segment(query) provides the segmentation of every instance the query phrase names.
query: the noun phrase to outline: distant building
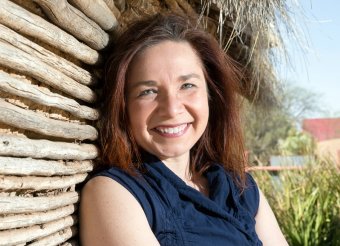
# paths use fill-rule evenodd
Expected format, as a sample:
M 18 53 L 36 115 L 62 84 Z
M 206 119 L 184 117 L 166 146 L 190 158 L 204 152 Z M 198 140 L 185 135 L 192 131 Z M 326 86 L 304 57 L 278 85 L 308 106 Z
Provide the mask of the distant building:
M 328 156 L 332 158 L 337 162 L 338 166 L 340 166 L 340 118 L 320 118 L 318 119 L 307 119 L 303 120 L 303 124 L 302 126 L 303 130 L 307 132 L 312 135 L 315 139 L 317 143 L 317 151 L 319 155 L 324 156 Z
M 318 142 L 333 139 L 340 139 L 340 118 L 329 118 L 321 119 L 323 118 L 319 119 L 306 119 L 303 121 L 303 125 L 302 127 L 305 131 L 310 133 Z
M 273 166 L 277 166 L 302 167 L 307 164 L 313 162 L 314 158 L 313 156 L 305 156 L 299 155 L 295 155 L 293 156 L 271 156 L 270 159 L 270 165 Z

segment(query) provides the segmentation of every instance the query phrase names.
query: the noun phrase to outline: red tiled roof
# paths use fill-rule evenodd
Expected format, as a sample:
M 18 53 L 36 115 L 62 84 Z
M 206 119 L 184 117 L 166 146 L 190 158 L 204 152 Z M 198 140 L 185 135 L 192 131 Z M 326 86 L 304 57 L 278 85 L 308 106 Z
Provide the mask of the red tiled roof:
M 325 119 L 319 118 L 321 119 L 307 119 L 303 120 L 303 127 L 302 125 L 303 130 L 309 133 L 314 137 L 315 137 L 317 141 L 322 141 L 330 139 L 335 139 L 340 138 L 340 118 L 323 118 Z

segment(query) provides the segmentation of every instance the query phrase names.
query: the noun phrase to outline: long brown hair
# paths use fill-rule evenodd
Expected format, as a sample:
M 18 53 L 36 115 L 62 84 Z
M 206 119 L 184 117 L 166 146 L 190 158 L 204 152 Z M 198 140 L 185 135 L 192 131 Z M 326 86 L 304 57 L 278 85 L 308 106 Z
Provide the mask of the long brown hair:
M 244 184 L 245 176 L 244 145 L 239 115 L 238 91 L 240 82 L 237 69 L 230 57 L 225 54 L 214 37 L 198 27 L 196 21 L 174 14 L 159 14 L 136 22 L 127 29 L 116 41 L 114 49 L 107 61 L 105 69 L 105 82 L 103 90 L 103 98 L 102 117 L 100 129 L 100 141 L 102 153 L 102 165 L 116 166 L 130 172 L 136 167 L 140 168 L 140 150 L 131 133 L 127 111 L 125 92 L 126 79 L 129 66 L 136 55 L 145 49 L 164 41 L 188 42 L 201 60 L 208 87 L 209 97 L 209 119 L 207 127 L 202 136 L 190 151 L 190 172 L 195 173 L 201 173 L 209 167 L 212 163 L 217 162 L 222 164 L 226 170 L 230 171 L 236 176 L 239 184 Z

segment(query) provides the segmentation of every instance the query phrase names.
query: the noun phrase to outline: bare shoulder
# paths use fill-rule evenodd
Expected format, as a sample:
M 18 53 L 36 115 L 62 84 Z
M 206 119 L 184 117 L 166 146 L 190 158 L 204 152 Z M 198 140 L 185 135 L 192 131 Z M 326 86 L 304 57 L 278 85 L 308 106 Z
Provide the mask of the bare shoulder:
M 261 190 L 259 190 L 260 198 L 259 206 L 257 214 L 255 218 L 256 222 L 256 231 L 260 239 L 263 243 L 264 246 L 268 245 L 287 246 L 288 246 L 288 244 L 282 233 L 274 214 L 264 195 Z
M 147 219 L 141 206 L 133 195 L 119 183 L 107 177 L 99 176 L 92 179 L 86 184 L 81 193 L 80 214 L 80 236 L 82 245 L 121 245 L 125 246 L 134 245 L 159 245 L 149 226 Z

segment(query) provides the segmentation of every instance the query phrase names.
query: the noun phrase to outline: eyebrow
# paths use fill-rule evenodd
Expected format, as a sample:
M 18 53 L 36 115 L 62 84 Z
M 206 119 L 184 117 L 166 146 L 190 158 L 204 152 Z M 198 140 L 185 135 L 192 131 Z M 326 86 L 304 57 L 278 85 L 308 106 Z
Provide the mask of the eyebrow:
M 201 78 L 198 74 L 192 73 L 191 74 L 183 75 L 179 77 L 180 82 L 181 81 L 185 81 L 191 78 L 196 78 L 201 79 Z
M 140 86 L 156 86 L 157 84 L 157 82 L 153 80 L 147 80 L 143 81 L 139 81 L 134 83 L 133 84 L 130 89 L 132 89 L 136 88 Z M 196 78 L 201 79 L 201 77 L 197 74 L 193 73 L 189 73 L 191 74 L 183 75 L 179 76 L 178 79 L 180 81 L 185 81 L 191 78 Z
M 129 88 L 131 89 L 138 88 L 136 87 L 143 86 L 153 86 L 157 85 L 157 82 L 152 80 L 147 80 L 145 81 L 140 81 L 133 83 L 133 85 Z

